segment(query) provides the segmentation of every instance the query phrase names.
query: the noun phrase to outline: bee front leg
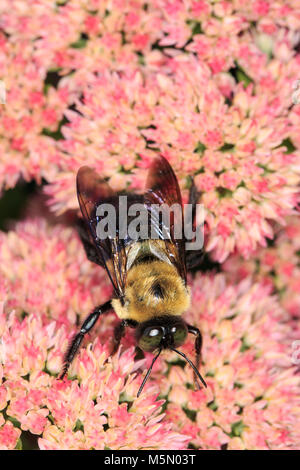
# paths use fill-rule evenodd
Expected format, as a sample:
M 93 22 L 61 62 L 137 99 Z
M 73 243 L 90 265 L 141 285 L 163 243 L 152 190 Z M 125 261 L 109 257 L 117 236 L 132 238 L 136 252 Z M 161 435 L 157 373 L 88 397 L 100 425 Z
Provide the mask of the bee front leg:
M 95 308 L 89 315 L 83 323 L 78 334 L 74 338 L 70 344 L 65 356 L 63 369 L 61 373 L 57 379 L 63 379 L 67 372 L 69 367 L 75 356 L 84 338 L 85 334 L 89 332 L 93 327 L 98 319 L 100 315 L 104 314 L 110 311 L 112 307 L 111 306 L 111 301 L 109 301 L 104 304 Z
M 196 336 L 195 341 L 196 362 L 196 367 L 198 371 L 199 369 L 200 361 L 201 357 L 202 339 L 202 335 L 200 331 L 197 327 L 193 327 L 192 325 L 187 324 L 188 332 Z M 194 380 L 197 385 L 196 375 L 194 372 Z
M 121 340 L 125 333 L 126 323 L 126 322 L 127 321 L 123 320 L 115 326 L 114 333 L 114 343 L 112 351 L 112 353 L 110 354 L 114 355 L 117 351 L 119 347 Z
M 136 328 L 137 324 L 138 323 L 133 320 L 123 320 L 115 327 L 114 332 L 114 344 L 112 352 L 113 356 L 117 351 L 119 347 L 121 340 L 125 333 L 125 328 L 127 327 Z

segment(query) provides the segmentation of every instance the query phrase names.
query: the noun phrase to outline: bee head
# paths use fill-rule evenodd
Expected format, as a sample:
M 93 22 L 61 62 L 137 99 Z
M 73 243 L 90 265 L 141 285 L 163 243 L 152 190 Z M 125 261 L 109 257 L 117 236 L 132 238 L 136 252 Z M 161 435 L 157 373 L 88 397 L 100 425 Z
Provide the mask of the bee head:
M 188 332 L 187 326 L 181 318 L 167 315 L 161 317 L 157 317 L 139 324 L 136 330 L 136 339 L 140 348 L 145 351 L 149 352 L 158 351 L 149 368 L 139 389 L 137 396 L 141 394 L 142 390 L 150 375 L 155 362 L 161 353 L 163 349 L 170 349 L 182 357 L 187 361 L 194 371 L 195 377 L 199 378 L 203 385 L 206 387 L 206 383 L 196 367 L 184 353 L 176 349 L 179 346 L 185 342 Z M 201 388 L 196 378 L 195 380 L 199 389 Z
M 140 324 L 136 330 L 136 339 L 140 348 L 145 351 L 151 352 L 157 349 L 167 349 L 180 346 L 185 342 L 188 332 L 187 328 L 183 320 L 180 317 L 176 317 L 167 315 L 164 316 L 153 318 Z

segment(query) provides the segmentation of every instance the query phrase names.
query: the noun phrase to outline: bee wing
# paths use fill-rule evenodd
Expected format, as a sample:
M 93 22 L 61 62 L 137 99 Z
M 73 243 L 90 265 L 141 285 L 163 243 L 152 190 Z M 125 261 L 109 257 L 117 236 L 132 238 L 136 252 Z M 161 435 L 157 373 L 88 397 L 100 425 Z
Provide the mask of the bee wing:
M 117 233 L 112 237 L 108 237 L 100 239 L 97 234 L 97 225 L 100 221 L 102 217 L 96 213 L 100 204 L 106 203 L 115 204 L 116 198 L 114 198 L 115 194 L 108 184 L 98 175 L 96 171 L 89 167 L 84 166 L 79 169 L 77 176 L 77 192 L 80 208 L 84 219 L 88 227 L 91 239 L 96 249 L 97 254 L 99 258 L 99 262 L 106 270 L 112 283 L 115 292 L 117 296 L 122 297 L 124 293 L 126 274 L 126 268 L 127 258 L 123 240 L 120 240 Z
M 158 156 L 153 162 L 150 168 L 146 184 L 147 191 L 144 196 L 145 203 L 151 216 L 151 223 L 157 238 L 164 240 L 168 256 L 170 260 L 176 267 L 180 275 L 186 283 L 185 241 L 184 238 L 184 224 L 181 194 L 177 179 L 168 161 L 162 156 Z M 162 205 L 165 204 L 170 207 L 175 203 L 180 211 L 170 212 L 170 220 L 168 225 L 164 224 L 164 221 L 159 220 L 157 213 L 157 209 L 154 205 Z M 175 236 L 179 233 L 181 236 Z M 167 238 L 164 234 L 168 234 Z

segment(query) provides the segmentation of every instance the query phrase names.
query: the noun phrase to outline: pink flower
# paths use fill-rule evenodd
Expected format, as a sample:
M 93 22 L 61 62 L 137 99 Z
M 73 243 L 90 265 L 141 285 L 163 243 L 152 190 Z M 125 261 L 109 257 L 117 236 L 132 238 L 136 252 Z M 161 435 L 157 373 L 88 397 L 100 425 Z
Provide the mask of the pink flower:
M 3 450 L 11 450 L 15 448 L 17 444 L 17 442 L 20 436 L 21 432 L 20 430 L 14 427 L 12 423 L 8 421 L 8 422 L 3 425 L 0 429 L 0 449 Z
M 246 262 L 236 255 L 229 258 L 224 264 L 224 268 L 227 273 L 228 277 L 232 281 L 251 275 L 254 279 L 262 282 L 266 285 L 271 286 L 274 291 L 280 293 L 280 301 L 284 308 L 294 316 L 299 316 L 300 307 L 299 284 L 299 278 L 300 274 L 299 269 L 299 232 L 300 228 L 298 215 L 288 219 L 286 227 L 283 228 L 277 227 L 275 231 L 276 235 L 275 242 L 273 247 L 269 247 L 258 249 L 252 259 Z
M 268 1 L 263 0 L 259 0 L 255 2 L 254 3 L 254 11 L 257 13 L 261 16 L 265 16 L 269 11 L 269 5 Z

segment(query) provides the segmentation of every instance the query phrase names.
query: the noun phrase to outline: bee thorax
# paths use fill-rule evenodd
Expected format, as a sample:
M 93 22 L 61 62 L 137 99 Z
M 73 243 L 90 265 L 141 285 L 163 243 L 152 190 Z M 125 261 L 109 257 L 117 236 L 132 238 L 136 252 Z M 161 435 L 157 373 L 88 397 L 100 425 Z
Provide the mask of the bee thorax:
M 162 261 L 153 261 L 135 265 L 128 271 L 125 293 L 125 301 L 122 307 L 117 298 L 113 302 L 113 306 L 117 314 L 121 318 L 132 319 L 141 322 L 156 317 L 167 315 L 180 315 L 186 311 L 189 306 L 190 300 L 190 294 L 179 274 L 174 266 Z

